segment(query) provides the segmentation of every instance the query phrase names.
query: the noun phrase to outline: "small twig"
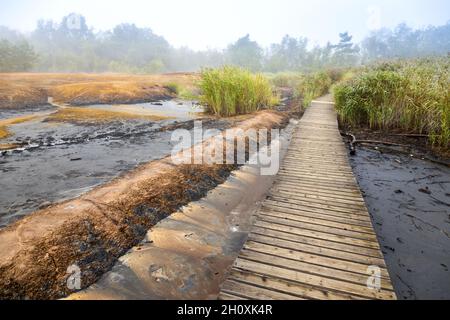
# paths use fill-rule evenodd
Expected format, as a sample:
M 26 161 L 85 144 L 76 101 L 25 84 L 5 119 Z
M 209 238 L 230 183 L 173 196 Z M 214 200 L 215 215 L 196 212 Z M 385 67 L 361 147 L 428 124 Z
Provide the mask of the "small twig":
M 357 140 L 352 143 L 357 144 L 375 144 L 391 146 L 406 147 L 410 147 L 410 146 L 402 144 L 393 143 L 382 141 L 364 140 Z
M 421 138 L 429 138 L 429 135 L 421 134 L 390 134 L 388 135 L 393 136 L 408 137 Z

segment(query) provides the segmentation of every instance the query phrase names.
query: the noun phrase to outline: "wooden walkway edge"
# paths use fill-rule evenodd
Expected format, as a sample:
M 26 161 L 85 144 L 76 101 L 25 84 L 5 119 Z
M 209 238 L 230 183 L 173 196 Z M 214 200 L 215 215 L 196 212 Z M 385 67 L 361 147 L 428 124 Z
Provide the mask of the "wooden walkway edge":
M 257 213 L 256 221 L 245 245 L 230 271 L 226 281 L 222 284 L 219 299 L 223 300 L 250 299 L 280 299 L 284 300 L 321 299 L 341 300 L 356 299 L 397 299 L 364 201 L 348 161 L 347 151 L 338 129 L 337 117 L 332 103 L 325 101 L 314 101 L 305 113 L 294 133 L 288 152 L 268 196 Z

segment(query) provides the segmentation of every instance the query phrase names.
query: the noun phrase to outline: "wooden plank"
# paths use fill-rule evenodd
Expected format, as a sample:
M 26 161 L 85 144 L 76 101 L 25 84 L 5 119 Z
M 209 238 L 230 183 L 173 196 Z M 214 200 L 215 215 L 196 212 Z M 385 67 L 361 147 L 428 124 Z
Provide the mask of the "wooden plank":
M 261 286 L 255 286 L 232 278 L 225 282 L 222 288 L 222 292 L 233 294 L 238 294 L 248 299 L 257 300 L 300 300 L 303 298 L 289 294 L 273 290 L 273 288 L 267 289 Z
M 319 205 L 327 206 L 325 209 L 335 208 L 350 209 L 357 211 L 364 211 L 365 207 L 364 203 L 357 201 L 347 201 L 344 203 L 341 201 L 335 201 L 331 198 L 309 197 L 310 198 L 303 197 L 299 197 L 283 196 L 282 194 L 270 193 L 270 198 L 276 201 L 280 201 L 284 202 L 287 201 L 291 203 L 303 204 L 305 202 L 314 204 Z
M 280 239 L 286 240 L 298 243 L 310 244 L 319 248 L 326 248 L 344 252 L 358 254 L 363 255 L 369 257 L 378 258 L 374 264 L 375 265 L 380 265 L 380 259 L 384 259 L 378 249 L 374 248 L 367 248 L 359 246 L 352 244 L 341 243 L 321 238 L 312 237 L 311 234 L 306 232 L 302 234 L 301 230 L 295 234 L 289 233 L 282 231 L 274 229 L 274 226 L 265 224 L 267 225 L 265 227 L 263 223 L 258 223 L 259 225 L 253 226 L 252 230 L 252 234 L 269 235 L 275 238 Z
M 293 260 L 300 261 L 317 266 L 321 266 L 330 269 L 330 271 L 335 270 L 345 271 L 365 276 L 364 283 L 367 279 L 368 267 L 373 266 L 373 264 L 363 264 L 352 261 L 340 259 L 334 256 L 332 257 L 328 257 L 323 255 L 306 252 L 299 250 L 299 248 L 284 248 L 281 246 L 277 246 L 273 243 L 264 243 L 264 241 L 255 241 L 253 237 L 245 244 L 244 249 L 255 251 Z M 385 279 L 389 279 L 389 276 L 385 268 L 379 266 L 382 272 L 380 276 Z M 386 284 L 386 288 L 391 289 L 393 288 L 390 284 Z M 316 271 L 320 269 L 313 269 Z
M 249 261 L 253 261 L 280 267 L 287 269 L 294 270 L 320 276 L 352 283 L 366 287 L 367 279 L 370 274 L 367 274 L 367 266 L 364 272 L 366 273 L 357 273 L 346 270 L 334 268 L 313 263 L 309 260 L 306 262 L 300 259 L 303 255 L 294 253 L 295 252 L 263 245 L 252 244 L 245 246 L 241 253 L 240 257 Z M 381 278 L 381 288 L 392 291 L 392 287 L 389 281 L 384 278 Z M 341 266 L 345 265 L 344 261 Z M 252 249 L 249 248 L 251 245 Z
M 294 210 L 286 208 L 272 207 L 263 204 L 261 207 L 261 212 L 265 212 L 277 214 L 280 213 L 293 215 L 295 216 L 309 218 L 318 220 L 319 223 L 323 221 L 324 222 L 328 221 L 346 224 L 350 226 L 355 226 L 364 227 L 372 229 L 372 226 L 370 222 L 353 219 L 346 217 L 338 216 L 327 214 L 314 213 L 302 210 Z
M 281 212 L 265 210 L 261 210 L 259 215 L 271 217 L 276 217 L 293 221 L 297 222 L 301 222 L 309 224 L 312 224 L 325 227 L 327 226 L 343 230 L 348 230 L 354 232 L 367 234 L 375 236 L 373 229 L 369 227 L 356 226 L 351 224 L 333 221 L 328 219 L 322 219 L 315 217 L 314 218 L 296 214 L 292 214 Z
M 367 218 L 366 220 L 371 221 L 368 217 L 364 215 L 364 208 L 358 210 L 352 209 L 347 210 L 340 207 L 328 205 L 317 204 L 312 202 L 304 201 L 282 201 L 279 199 L 275 199 L 269 198 L 265 201 L 274 205 L 285 206 L 289 208 L 297 209 L 301 210 L 302 209 L 307 209 L 311 211 L 320 212 L 325 213 L 330 212 L 334 214 L 339 214 L 345 217 L 350 216 L 358 217 L 362 219 Z
M 325 290 L 301 283 L 278 278 L 276 277 L 269 277 L 263 274 L 259 274 L 255 272 L 250 272 L 243 270 L 233 268 L 230 273 L 229 279 L 233 280 L 238 279 L 243 282 L 257 285 L 261 287 L 274 289 L 283 292 L 285 292 L 303 299 L 322 300 L 326 299 L 339 300 L 347 300 L 362 299 L 359 297 L 353 296 L 349 294 L 329 291 Z
M 225 292 L 226 291 L 222 291 L 219 296 L 218 299 L 218 300 L 229 301 L 246 300 L 250 300 L 247 298 L 240 297 L 234 294 L 230 294 Z
M 384 260 L 365 203 L 348 162 L 347 150 L 338 131 L 336 114 L 331 103 L 314 103 L 306 112 L 293 135 L 289 149 L 272 188 L 257 213 L 255 221 L 247 240 L 222 287 L 221 297 L 227 298 L 238 297 L 253 299 L 390 299 L 396 298 Z M 381 287 L 375 290 L 367 286 L 373 267 L 378 267 Z
M 378 248 L 378 245 L 373 244 L 377 240 L 375 235 L 349 230 L 344 230 L 340 228 L 333 227 L 310 223 L 291 220 L 284 218 L 277 217 L 265 215 L 258 215 L 258 221 L 262 221 L 276 225 L 286 227 L 286 228 L 307 230 L 311 232 L 320 233 L 322 237 L 338 237 L 342 241 L 353 243 L 358 243 L 360 244 Z
M 363 298 L 370 299 L 392 299 L 393 293 L 389 291 L 368 290 L 366 286 L 351 283 L 344 281 L 328 278 L 324 275 L 320 276 L 279 267 L 253 261 L 249 261 L 240 257 L 234 262 L 234 268 L 250 271 L 254 270 L 255 272 L 263 274 L 270 277 L 271 276 L 302 283 L 326 290 L 338 292 L 346 293 Z
M 363 265 L 368 266 L 377 265 L 384 270 L 384 261 L 382 257 L 373 257 L 357 251 L 346 251 L 333 248 L 319 246 L 313 239 L 304 238 L 300 239 L 293 239 L 295 238 L 287 239 L 281 238 L 275 233 L 268 230 L 264 230 L 264 234 L 260 234 L 255 229 L 254 232 L 250 234 L 247 240 L 270 245 L 276 245 L 280 248 L 283 248 L 321 256 Z M 325 243 L 318 243 L 323 245 Z

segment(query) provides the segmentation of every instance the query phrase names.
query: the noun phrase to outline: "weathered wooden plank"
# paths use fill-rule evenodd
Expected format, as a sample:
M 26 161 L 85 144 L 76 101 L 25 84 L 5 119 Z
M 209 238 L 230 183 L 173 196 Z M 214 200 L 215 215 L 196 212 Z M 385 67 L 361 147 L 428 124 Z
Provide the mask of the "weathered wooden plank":
M 363 274 L 351 272 L 345 270 L 332 268 L 315 264 L 298 259 L 299 255 L 280 249 L 278 255 L 274 249 L 269 250 L 267 246 L 262 249 L 260 245 L 258 249 L 250 249 L 246 246 L 242 251 L 240 258 L 261 263 L 275 266 L 319 276 L 343 281 L 363 286 L 364 290 L 366 289 L 367 280 L 370 274 Z M 392 292 L 392 287 L 389 281 L 382 277 L 381 278 L 381 288 Z M 285 253 L 285 256 L 281 256 L 280 253 Z M 367 272 L 367 267 L 365 271 Z
M 352 226 L 365 227 L 371 229 L 372 227 L 371 223 L 366 221 L 357 220 L 346 217 L 336 216 L 328 214 L 312 213 L 307 211 L 301 210 L 296 210 L 285 208 L 279 208 L 267 206 L 266 204 L 263 204 L 261 208 L 261 212 L 264 212 L 276 214 L 280 213 L 285 214 L 294 215 L 292 216 L 314 219 L 318 220 L 318 223 L 324 222 L 335 222 L 345 224 Z
M 301 300 L 302 298 L 285 293 L 276 291 L 271 288 L 268 289 L 260 286 L 257 286 L 242 282 L 236 279 L 229 279 L 229 281 L 225 282 L 222 288 L 223 292 L 227 293 L 228 292 L 232 294 L 238 294 L 249 299 L 256 300 Z
M 323 220 L 319 218 L 315 217 L 314 218 L 310 217 L 306 217 L 301 215 L 296 214 L 292 214 L 281 212 L 271 211 L 265 210 L 261 210 L 260 213 L 261 215 L 271 217 L 277 217 L 297 222 L 316 225 L 325 227 L 327 226 L 343 230 L 359 233 L 369 234 L 370 235 L 375 236 L 373 229 L 370 227 L 364 227 L 352 225 L 347 223 L 337 222 L 329 220 Z
M 239 297 L 253 299 L 396 299 L 384 260 L 365 204 L 349 164 L 346 149 L 338 130 L 336 115 L 332 104 L 316 102 L 305 113 L 294 134 L 288 151 L 274 184 L 259 210 L 247 241 L 229 273 L 228 280 L 223 284 L 221 298 Z M 367 284 L 375 266 L 380 271 L 379 278 L 381 287 L 377 289 L 370 288 Z
M 383 290 L 373 290 L 367 289 L 367 287 L 363 285 L 359 285 L 344 281 L 328 278 L 325 275 L 319 276 L 307 273 L 270 265 L 253 261 L 249 261 L 240 257 L 234 262 L 234 268 L 250 271 L 254 270 L 256 272 L 269 276 L 279 277 L 280 278 L 303 283 L 327 290 L 346 293 L 363 298 L 374 299 L 392 299 L 394 295 L 392 292 Z
M 332 227 L 328 227 L 320 225 L 290 220 L 289 219 L 281 218 L 265 215 L 258 215 L 258 222 L 261 221 L 279 226 L 286 228 L 295 229 L 301 229 L 318 234 L 322 237 L 331 237 L 340 239 L 340 241 L 344 241 L 350 243 L 356 243 L 360 244 L 364 246 L 368 246 L 378 248 L 378 245 L 373 243 L 377 241 L 376 236 L 364 233 L 357 232 L 349 230 L 343 230 L 339 228 Z
M 286 240 L 298 243 L 310 244 L 319 248 L 326 248 L 349 253 L 352 253 L 369 257 L 376 258 L 374 265 L 381 265 L 382 255 L 377 248 L 367 248 L 351 244 L 341 243 L 322 238 L 311 237 L 311 233 L 303 233 L 303 235 L 301 230 L 295 234 L 285 232 L 281 230 L 274 229 L 270 224 L 259 223 L 252 228 L 252 234 L 269 235 L 275 238 Z
M 326 243 L 318 243 L 313 240 L 315 239 L 301 238 L 291 238 L 289 239 L 279 238 L 280 235 L 265 229 L 263 234 L 258 233 L 259 230 L 254 229 L 254 232 L 249 235 L 249 241 L 252 241 L 272 245 L 277 245 L 278 247 L 302 252 L 345 261 L 350 264 L 360 264 L 366 266 L 366 267 L 376 265 L 380 266 L 383 273 L 384 265 L 384 261 L 382 257 L 373 257 L 360 252 L 345 251 L 335 248 L 323 247 L 319 245 L 326 245 Z
M 348 300 L 361 299 L 360 297 L 356 297 L 349 294 L 329 291 L 325 290 L 301 283 L 278 278 L 276 277 L 269 277 L 265 275 L 257 273 L 253 271 L 250 272 L 243 270 L 233 268 L 230 273 L 229 280 L 238 279 L 243 282 L 257 285 L 261 287 L 274 289 L 279 291 L 288 293 L 296 296 L 300 299 L 304 299 L 321 300 L 325 299 L 340 300 Z

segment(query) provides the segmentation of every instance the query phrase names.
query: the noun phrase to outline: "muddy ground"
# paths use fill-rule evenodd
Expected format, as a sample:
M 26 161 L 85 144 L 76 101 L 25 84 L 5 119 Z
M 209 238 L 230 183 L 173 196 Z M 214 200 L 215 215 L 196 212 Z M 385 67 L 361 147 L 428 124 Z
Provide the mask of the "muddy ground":
M 0 151 L 0 170 L 2 178 L 0 182 L 0 228 L 8 225 L 33 211 L 55 202 L 73 198 L 134 168 L 141 164 L 167 156 L 173 147 L 171 136 L 173 129 L 178 128 L 192 129 L 194 120 L 200 115 L 201 109 L 190 102 L 164 101 L 157 104 L 145 104 L 121 107 L 129 110 L 132 106 L 134 111 L 142 109 L 152 114 L 165 113 L 169 120 L 159 121 L 133 120 L 89 123 L 53 122 L 43 119 L 17 124 L 8 128 L 11 134 L 9 138 L 1 140 L 2 144 L 12 146 L 12 150 Z M 0 118 L 9 118 L 32 114 L 47 114 L 55 111 L 55 107 L 47 106 L 26 111 L 14 110 L 0 111 Z M 204 119 L 204 127 L 223 129 L 229 126 L 231 122 L 215 119 Z M 89 107 L 105 110 L 114 106 L 103 105 Z
M 231 265 L 236 259 L 246 240 L 261 201 L 265 198 L 276 176 L 262 176 L 258 165 L 246 165 L 232 173 L 225 183 L 215 188 L 199 201 L 191 203 L 162 221 L 148 231 L 144 240 L 117 261 L 113 268 L 98 281 L 87 289 L 71 295 L 68 299 L 80 300 L 129 299 L 159 299 L 194 300 L 217 299 L 222 284 Z M 288 147 L 291 136 L 297 122 L 293 120 L 280 136 L 280 159 L 282 159 Z
M 358 147 L 356 156 L 351 157 L 350 161 L 362 191 L 378 237 L 396 293 L 399 299 L 450 299 L 450 167 L 411 157 L 403 153 L 394 153 L 390 150 L 384 150 L 381 146 L 376 149 L 370 148 Z
M 63 297 L 69 293 L 66 283 L 68 266 L 75 264 L 82 268 L 83 285 L 87 286 L 95 281 L 114 264 L 117 258 L 142 240 L 148 228 L 188 203 L 199 199 L 216 186 L 223 183 L 236 166 L 232 165 L 206 166 L 174 166 L 169 158 L 138 166 L 155 158 L 161 158 L 172 149 L 168 139 L 172 130 L 179 127 L 192 129 L 193 120 L 177 120 L 170 123 L 159 124 L 154 127 L 133 122 L 122 125 L 118 122 L 92 126 L 84 125 L 80 135 L 80 124 L 63 123 L 63 130 L 58 133 L 59 123 L 37 122 L 30 137 L 25 136 L 27 146 L 2 153 L 2 169 L 9 177 L 5 189 L 27 216 L 0 231 L 0 250 L 3 255 L 0 264 L 0 277 L 5 280 L 0 285 L 0 297 L 19 299 L 47 299 Z M 279 127 L 285 125 L 290 112 L 263 111 L 256 114 L 234 118 L 225 121 L 212 118 L 203 123 L 206 128 L 224 129 L 232 125 L 243 129 Z M 108 180 L 122 170 L 126 171 L 137 166 L 135 170 L 85 193 L 96 185 Z M 69 198 L 84 193 L 80 197 L 46 207 L 55 199 L 62 199 L 65 191 Z M 16 207 L 4 220 L 6 224 L 20 216 Z M 14 139 L 22 139 L 19 125 L 14 125 Z M 39 200 L 27 204 L 26 199 L 34 197 Z M 28 215 L 37 205 L 42 209 Z M 31 190 L 31 194 L 22 195 L 23 190 Z M 1 201 L 7 203 L 12 200 L 6 197 Z

